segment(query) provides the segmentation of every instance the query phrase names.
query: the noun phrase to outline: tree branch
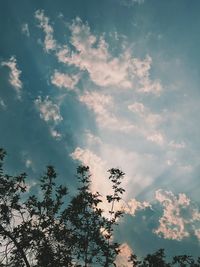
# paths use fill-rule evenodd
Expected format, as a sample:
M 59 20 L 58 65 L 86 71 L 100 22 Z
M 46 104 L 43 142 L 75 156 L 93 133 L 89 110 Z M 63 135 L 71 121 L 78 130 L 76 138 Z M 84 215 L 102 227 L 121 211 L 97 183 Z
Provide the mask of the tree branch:
M 11 239 L 14 244 L 21 255 L 21 256 L 23 259 L 27 267 L 31 267 L 23 250 L 20 245 L 17 241 L 12 235 L 10 232 L 5 229 L 4 228 L 1 224 L 0 227 L 0 232 L 1 232 L 6 236 Z

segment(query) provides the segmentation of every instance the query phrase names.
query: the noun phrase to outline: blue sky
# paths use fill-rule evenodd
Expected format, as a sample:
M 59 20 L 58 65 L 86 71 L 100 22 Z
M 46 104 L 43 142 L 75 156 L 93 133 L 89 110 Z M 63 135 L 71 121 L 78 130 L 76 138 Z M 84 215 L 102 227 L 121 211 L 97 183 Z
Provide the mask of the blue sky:
M 200 2 L 185 0 L 166 1 L 144 0 L 99 0 L 19 1 L 1 1 L 0 20 L 0 120 L 1 124 L 0 135 L 0 145 L 6 149 L 8 153 L 6 168 L 13 173 L 25 170 L 30 174 L 30 183 L 33 187 L 47 164 L 53 164 L 58 171 L 61 181 L 69 185 L 72 191 L 76 185 L 74 175 L 77 164 L 81 163 L 89 165 L 93 174 L 92 189 L 105 194 L 109 192 L 106 170 L 112 167 L 120 167 L 126 174 L 124 185 L 126 191 L 123 201 L 126 214 L 116 235 L 124 244 L 124 252 L 133 250 L 140 256 L 162 247 L 170 254 L 187 253 L 197 256 L 199 251 L 200 233 L 199 166 L 200 133 L 199 118 L 200 109 L 199 70 L 200 19 L 199 14 Z

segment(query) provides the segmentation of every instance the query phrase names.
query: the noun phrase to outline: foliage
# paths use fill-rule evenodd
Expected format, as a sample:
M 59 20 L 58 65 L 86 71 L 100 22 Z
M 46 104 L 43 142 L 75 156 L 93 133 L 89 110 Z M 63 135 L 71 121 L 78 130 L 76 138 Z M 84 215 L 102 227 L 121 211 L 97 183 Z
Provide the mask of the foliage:
M 5 173 L 3 169 L 3 162 L 7 152 L 0 148 L 0 267 L 78 267 L 101 266 L 105 267 L 116 266 L 115 260 L 117 255 L 120 251 L 119 246 L 113 239 L 114 230 L 118 223 L 121 216 L 123 216 L 123 212 L 116 208 L 116 203 L 120 201 L 124 191 L 121 185 L 124 174 L 121 170 L 113 168 L 109 170 L 109 180 L 112 184 L 112 193 L 106 196 L 106 200 L 97 192 L 91 192 L 91 175 L 87 166 L 79 166 L 77 169 L 77 178 L 80 185 L 77 190 L 77 192 L 73 197 L 69 197 L 68 190 L 65 186 L 56 184 L 57 175 L 53 166 L 48 166 L 45 173 L 41 178 L 38 194 L 30 194 L 27 179 L 27 175 L 23 173 L 17 176 L 12 176 Z M 135 254 L 130 255 L 129 262 L 133 267 L 200 267 L 200 258 L 194 260 L 191 256 L 185 255 L 174 256 L 171 262 L 167 262 L 164 249 L 160 249 L 154 253 L 150 254 L 139 260 Z M 102 208 L 102 203 L 108 207 L 108 215 Z
M 105 216 L 103 209 L 100 206 L 102 202 L 102 198 L 98 192 L 91 192 L 91 176 L 89 172 L 89 167 L 81 166 L 77 167 L 77 176 L 80 186 L 76 195 L 69 199 L 67 187 L 62 186 L 58 186 L 56 181 L 57 175 L 53 167 L 48 166 L 44 175 L 40 180 L 40 190 L 38 194 L 28 195 L 27 175 L 24 173 L 16 177 L 5 174 L 3 170 L 3 161 L 6 153 L 2 148 L 0 151 L 0 237 L 1 241 L 0 246 L 0 266 L 39 267 L 102 266 L 111 266 L 114 262 L 115 258 L 119 251 L 119 244 L 112 241 L 113 231 L 118 219 L 122 216 L 122 212 L 118 210 L 114 211 L 114 204 L 120 200 L 124 190 L 120 186 L 124 173 L 117 169 L 113 169 L 109 170 L 111 180 L 113 189 L 113 194 L 107 196 L 107 204 L 111 205 L 109 213 L 111 217 Z
M 174 256 L 171 262 L 166 262 L 164 249 L 159 249 L 159 250 L 152 254 L 148 254 L 143 260 L 139 261 L 137 260 L 137 256 L 133 254 L 130 256 L 129 261 L 130 262 L 134 265 L 131 266 L 138 267 L 200 267 L 200 258 L 199 258 L 195 261 L 191 256 L 185 255 Z

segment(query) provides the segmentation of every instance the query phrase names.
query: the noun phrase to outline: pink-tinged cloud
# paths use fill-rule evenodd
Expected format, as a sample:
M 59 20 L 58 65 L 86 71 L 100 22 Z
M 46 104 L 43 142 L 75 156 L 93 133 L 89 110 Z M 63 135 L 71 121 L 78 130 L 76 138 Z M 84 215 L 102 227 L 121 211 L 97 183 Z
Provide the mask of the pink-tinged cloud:
M 4 66 L 8 67 L 10 72 L 9 73 L 9 81 L 12 86 L 13 86 L 16 91 L 18 95 L 19 98 L 20 96 L 22 87 L 23 87 L 22 81 L 20 80 L 21 70 L 20 71 L 17 65 L 17 61 L 15 57 L 13 55 L 8 61 L 4 61 L 0 64 L 3 66 Z
M 70 75 L 66 73 L 62 73 L 56 70 L 55 70 L 54 74 L 51 77 L 51 83 L 54 85 L 59 88 L 65 88 L 69 90 L 73 90 L 78 82 L 80 78 L 80 75 Z
M 87 92 L 83 95 L 79 97 L 80 102 L 84 103 L 85 105 L 95 113 L 97 122 L 100 128 L 106 128 L 110 130 L 127 133 L 135 130 L 136 129 L 135 125 L 134 125 L 125 119 L 117 117 L 113 112 L 114 107 L 114 103 L 112 97 L 95 91 L 91 92 L 85 91 Z
M 38 97 L 35 101 L 35 105 L 37 109 L 38 109 L 40 113 L 40 117 L 46 122 L 51 121 L 55 123 L 57 123 L 63 120 L 62 115 L 61 117 L 59 106 L 51 101 L 48 96 L 47 96 L 43 101 L 41 97 Z
M 200 231 L 196 228 L 195 223 L 200 220 L 199 212 L 191 203 L 191 201 L 185 194 L 181 193 L 176 196 L 170 191 L 165 191 L 160 189 L 156 191 L 155 197 L 158 202 L 163 206 L 163 214 L 159 221 L 159 227 L 155 231 L 155 233 L 167 239 L 181 240 L 184 238 L 189 237 L 191 233 L 188 229 L 193 227 L 193 234 L 199 238 L 198 231 Z
M 44 48 L 46 52 L 50 52 L 51 50 L 55 50 L 57 45 L 55 39 L 54 40 L 53 35 L 54 31 L 53 28 L 49 23 L 49 18 L 46 16 L 45 15 L 43 10 L 37 10 L 35 13 L 35 17 L 38 21 L 39 22 L 39 26 L 44 32 L 45 33 Z

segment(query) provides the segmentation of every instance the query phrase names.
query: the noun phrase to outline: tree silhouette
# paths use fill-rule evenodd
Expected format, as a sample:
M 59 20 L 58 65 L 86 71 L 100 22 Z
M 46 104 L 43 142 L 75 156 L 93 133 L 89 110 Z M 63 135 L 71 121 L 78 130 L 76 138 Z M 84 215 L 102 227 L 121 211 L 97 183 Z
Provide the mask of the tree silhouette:
M 109 180 L 112 185 L 112 193 L 104 198 L 97 192 L 91 192 L 91 175 L 87 166 L 79 166 L 77 169 L 77 178 L 79 182 L 79 186 L 75 195 L 69 197 L 68 190 L 65 186 L 57 184 L 57 175 L 54 167 L 48 166 L 40 181 L 38 193 L 30 194 L 27 179 L 27 175 L 25 173 L 15 176 L 9 175 L 4 172 L 3 163 L 6 153 L 3 149 L 0 149 L 0 267 L 91 267 L 100 266 L 104 267 L 117 266 L 115 262 L 116 257 L 120 250 L 119 245 L 113 238 L 115 229 L 123 213 L 116 205 L 121 199 L 124 190 L 121 185 L 124 174 L 121 170 L 113 168 L 109 170 Z M 134 254 L 130 255 L 129 262 L 133 267 L 200 267 L 200 257 L 196 260 L 187 255 L 182 255 L 174 256 L 171 262 L 167 262 L 164 249 L 159 250 L 140 259 Z M 102 208 L 102 204 L 108 208 L 107 214 Z
M 104 212 L 100 206 L 102 198 L 98 192 L 91 192 L 91 176 L 89 172 L 89 167 L 81 166 L 77 167 L 77 176 L 80 186 L 76 195 L 70 198 L 66 187 L 62 186 L 58 186 L 56 181 L 57 175 L 53 167 L 48 165 L 45 173 L 40 180 L 40 189 L 38 194 L 27 194 L 28 188 L 26 181 L 28 179 L 24 173 L 16 177 L 5 174 L 3 170 L 3 161 L 6 154 L 2 148 L 0 151 L 0 236 L 1 240 L 0 245 L 0 266 L 52 267 L 89 266 L 110 266 L 114 263 L 115 257 L 119 251 L 118 249 L 119 245 L 111 240 L 112 235 L 118 218 L 122 216 L 122 212 L 114 210 L 114 203 L 120 200 L 120 196 L 124 191 L 120 186 L 121 182 L 120 180 L 124 175 L 119 169 L 109 169 L 110 179 L 113 185 L 113 194 L 107 196 L 107 201 L 111 204 L 110 217 L 105 216 Z
M 143 260 L 138 261 L 137 257 L 135 254 L 131 254 L 130 259 L 129 257 L 129 262 L 133 264 L 132 266 L 135 267 L 200 267 L 200 256 L 196 261 L 190 256 L 186 255 L 182 255 L 174 256 L 172 260 L 172 262 L 166 262 L 166 258 L 164 249 L 159 249 L 159 250 L 153 253 L 154 254 L 149 254 L 142 259 Z

